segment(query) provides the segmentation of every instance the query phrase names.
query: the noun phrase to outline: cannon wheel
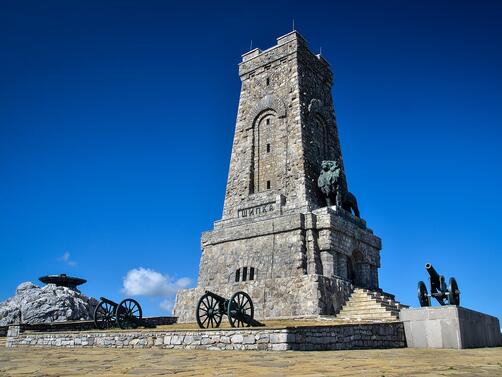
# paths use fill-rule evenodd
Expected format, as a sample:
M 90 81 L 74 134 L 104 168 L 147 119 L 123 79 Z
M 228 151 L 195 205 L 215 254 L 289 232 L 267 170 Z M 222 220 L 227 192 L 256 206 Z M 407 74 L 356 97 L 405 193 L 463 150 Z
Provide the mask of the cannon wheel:
M 120 302 L 116 310 L 116 321 L 118 325 L 121 329 L 137 328 L 140 323 L 142 319 L 142 310 L 140 304 L 136 300 L 128 298 Z
M 223 314 L 222 308 L 220 308 L 220 304 L 218 300 L 206 293 L 202 295 L 198 302 L 196 312 L 196 319 L 198 324 L 200 328 L 216 328 L 220 326 Z
M 228 308 L 228 315 L 229 321 L 232 327 L 248 327 L 251 325 L 249 321 L 245 321 L 245 316 L 249 319 L 254 319 L 254 307 L 251 298 L 247 293 L 241 291 L 234 294 L 229 301 Z
M 430 306 L 430 301 L 425 283 L 423 281 L 419 281 L 418 286 L 418 297 L 421 307 L 426 307 Z
M 104 301 L 100 301 L 96 307 L 94 311 L 94 323 L 97 329 L 105 329 L 113 327 L 116 319 L 115 314 L 115 307 L 109 303 Z
M 458 285 L 455 278 L 451 277 L 449 280 L 448 301 L 450 305 L 460 305 L 460 292 L 458 288 Z

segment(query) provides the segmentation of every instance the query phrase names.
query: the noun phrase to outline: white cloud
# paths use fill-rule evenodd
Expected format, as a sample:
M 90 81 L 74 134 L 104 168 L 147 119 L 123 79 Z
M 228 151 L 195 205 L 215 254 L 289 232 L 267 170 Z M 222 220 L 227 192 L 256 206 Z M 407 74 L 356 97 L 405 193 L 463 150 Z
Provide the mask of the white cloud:
M 174 307 L 174 301 L 169 299 L 165 299 L 167 300 L 163 300 L 160 304 L 160 307 L 161 309 L 171 313 Z
M 127 295 L 136 296 L 167 297 L 175 295 L 178 290 L 189 286 L 192 282 L 190 278 L 184 277 L 176 280 L 168 275 L 167 274 L 163 274 L 154 270 L 141 267 L 135 269 L 129 270 L 123 280 L 123 285 L 122 292 Z
M 63 262 L 69 266 L 72 267 L 76 266 L 77 264 L 75 261 L 70 258 L 70 253 L 67 251 L 65 251 L 62 257 L 58 258 L 58 260 Z

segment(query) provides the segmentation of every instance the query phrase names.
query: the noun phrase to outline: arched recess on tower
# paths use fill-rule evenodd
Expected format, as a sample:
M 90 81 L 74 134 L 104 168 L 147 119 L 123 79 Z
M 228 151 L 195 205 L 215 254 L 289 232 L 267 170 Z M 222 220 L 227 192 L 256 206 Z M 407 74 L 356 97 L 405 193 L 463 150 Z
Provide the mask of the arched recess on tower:
M 267 94 L 260 99 L 252 108 L 249 113 L 248 118 L 250 121 L 250 125 L 252 126 L 257 118 L 262 112 L 267 110 L 271 110 L 275 112 L 280 119 L 286 116 L 286 106 L 283 100 L 277 96 L 272 94 Z
M 279 123 L 279 119 L 286 117 L 286 107 L 283 100 L 274 95 L 270 95 L 265 96 L 257 102 L 250 112 L 248 117 L 251 120 L 249 129 L 251 130 L 250 139 L 252 143 L 251 150 L 251 161 L 249 181 L 249 194 L 253 194 L 277 188 L 280 183 L 280 167 L 274 162 L 285 146 L 277 142 L 281 137 Z

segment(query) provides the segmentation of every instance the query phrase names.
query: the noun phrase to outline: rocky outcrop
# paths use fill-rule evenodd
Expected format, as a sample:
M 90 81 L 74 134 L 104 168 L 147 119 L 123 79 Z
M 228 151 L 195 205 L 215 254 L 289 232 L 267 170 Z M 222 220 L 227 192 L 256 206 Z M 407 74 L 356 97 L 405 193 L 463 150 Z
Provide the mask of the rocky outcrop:
M 16 323 L 33 324 L 42 323 L 61 322 L 75 320 L 85 320 L 92 319 L 94 309 L 97 304 L 97 300 L 86 296 L 77 291 L 64 287 L 57 286 L 53 284 L 49 284 L 41 288 L 30 282 L 24 282 L 17 287 L 15 296 L 10 298 L 5 301 L 0 303 L 0 326 L 4 326 Z

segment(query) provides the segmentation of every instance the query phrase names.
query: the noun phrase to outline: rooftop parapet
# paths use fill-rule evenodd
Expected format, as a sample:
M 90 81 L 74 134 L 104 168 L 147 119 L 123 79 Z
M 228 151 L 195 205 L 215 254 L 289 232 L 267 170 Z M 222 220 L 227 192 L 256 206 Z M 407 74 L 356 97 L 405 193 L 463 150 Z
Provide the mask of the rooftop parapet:
M 306 40 L 296 31 L 292 31 L 277 38 L 277 44 L 263 51 L 258 48 L 253 49 L 247 52 L 242 55 L 242 61 L 239 65 L 239 72 L 241 76 L 258 68 L 295 53 L 300 49 L 308 52 L 319 61 L 322 65 L 329 66 L 328 62 L 319 54 L 317 55 L 313 54 L 308 48 Z
M 290 41 L 296 40 L 300 43 L 307 45 L 307 43 L 305 39 L 295 30 L 277 38 L 277 45 L 281 45 L 286 43 Z
M 262 52 L 259 48 L 257 48 L 250 50 L 250 51 L 243 54 L 242 57 L 242 61 L 244 62 L 249 60 L 257 56 Z

